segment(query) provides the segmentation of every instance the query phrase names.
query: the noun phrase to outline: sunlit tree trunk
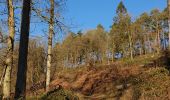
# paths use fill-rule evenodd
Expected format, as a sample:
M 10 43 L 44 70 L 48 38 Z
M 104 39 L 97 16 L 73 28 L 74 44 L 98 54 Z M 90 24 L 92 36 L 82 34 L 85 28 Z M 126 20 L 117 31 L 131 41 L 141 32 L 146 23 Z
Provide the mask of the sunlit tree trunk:
M 23 100 L 23 99 L 25 100 L 26 94 L 26 82 L 27 66 L 27 60 L 28 50 L 29 34 L 30 24 L 30 20 L 31 4 L 31 0 L 23 0 L 22 16 L 21 27 L 20 43 L 19 50 L 19 56 L 18 67 L 17 78 L 15 92 L 15 99 L 19 99 Z
M 51 62 L 52 60 L 52 41 L 54 30 L 54 0 L 50 0 L 50 6 L 51 4 L 50 13 L 50 18 L 49 29 L 48 44 L 48 48 L 47 63 L 46 78 L 46 91 L 47 93 L 49 91 L 50 77 Z
M 133 59 L 133 50 L 132 37 L 132 33 L 129 33 L 129 40 L 130 52 L 130 57 L 132 61 Z
M 148 38 L 147 42 L 148 40 L 149 49 L 149 53 L 152 53 L 152 49 L 151 45 L 150 36 L 148 34 L 147 40 Z
M 7 51 L 7 55 L 5 67 L 6 68 L 5 73 L 3 87 L 3 99 L 8 99 L 10 98 L 11 86 L 11 75 L 13 63 L 13 54 L 14 40 L 15 32 L 14 17 L 14 11 L 13 4 L 13 0 L 7 0 L 8 14 L 8 20 L 9 36 L 7 42 L 8 47 Z
M 112 64 L 114 61 L 114 55 L 115 57 L 114 53 L 114 49 L 112 49 Z
M 161 52 L 160 51 L 160 32 L 158 28 L 157 33 L 157 46 L 158 44 L 157 49 L 157 53 Z
M 130 57 L 132 61 L 133 59 L 133 51 L 132 42 L 130 42 Z
M 142 48 L 140 46 L 139 51 L 139 55 L 142 55 Z

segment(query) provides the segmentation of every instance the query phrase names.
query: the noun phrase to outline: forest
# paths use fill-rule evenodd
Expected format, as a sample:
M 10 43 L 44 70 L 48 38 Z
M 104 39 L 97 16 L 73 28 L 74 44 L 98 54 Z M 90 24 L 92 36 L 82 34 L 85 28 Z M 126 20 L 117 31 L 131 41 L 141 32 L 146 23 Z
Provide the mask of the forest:
M 115 15 L 112 18 L 110 28 L 109 30 L 99 23 L 95 28 L 84 31 L 80 30 L 76 32 L 73 32 L 70 27 L 73 27 L 66 24 L 64 20 L 64 14 L 62 13 L 66 8 L 68 0 L 0 0 L 0 100 L 79 100 L 170 100 L 170 39 L 170 0 L 164 0 L 167 5 L 162 11 L 158 8 L 152 9 L 148 12 L 142 12 L 138 17 L 134 18 L 128 11 L 128 9 L 124 3 L 124 0 L 120 0 L 115 11 Z M 39 35 L 34 36 L 34 33 Z M 35 31 L 39 29 L 40 31 Z

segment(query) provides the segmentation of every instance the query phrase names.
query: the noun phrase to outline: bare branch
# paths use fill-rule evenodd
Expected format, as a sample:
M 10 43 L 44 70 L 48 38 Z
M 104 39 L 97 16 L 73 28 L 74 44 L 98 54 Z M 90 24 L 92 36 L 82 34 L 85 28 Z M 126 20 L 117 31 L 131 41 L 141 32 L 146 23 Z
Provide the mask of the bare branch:
M 48 22 L 49 24 L 50 21 L 48 17 L 43 15 L 42 16 L 42 11 L 38 10 L 40 9 L 35 9 L 33 6 L 32 9 L 37 15 L 38 16 L 41 18 L 43 19 L 41 20 L 44 20 Z

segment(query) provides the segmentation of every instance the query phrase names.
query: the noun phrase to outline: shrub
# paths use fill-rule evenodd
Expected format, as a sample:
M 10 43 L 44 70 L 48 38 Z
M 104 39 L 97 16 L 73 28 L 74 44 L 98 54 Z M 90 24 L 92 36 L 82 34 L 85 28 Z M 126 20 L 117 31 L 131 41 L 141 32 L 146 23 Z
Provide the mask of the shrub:
M 170 79 L 168 75 L 169 75 L 168 69 L 167 71 L 165 68 L 157 68 L 155 69 L 153 68 L 149 70 L 145 72 L 144 72 L 136 78 L 135 78 L 133 82 L 134 86 L 134 93 L 133 98 L 136 100 L 137 98 L 152 99 L 166 99 L 167 96 L 168 98 L 168 91 L 167 89 L 170 85 Z
M 79 99 L 73 92 L 66 90 L 65 90 L 61 88 L 60 89 L 56 89 L 52 91 L 49 92 L 41 97 L 40 100 L 79 100 Z

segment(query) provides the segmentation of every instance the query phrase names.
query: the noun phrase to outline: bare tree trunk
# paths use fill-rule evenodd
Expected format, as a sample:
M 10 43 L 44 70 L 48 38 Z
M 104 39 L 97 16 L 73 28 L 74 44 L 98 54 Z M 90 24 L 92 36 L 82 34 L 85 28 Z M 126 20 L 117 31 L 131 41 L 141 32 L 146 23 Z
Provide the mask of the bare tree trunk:
M 48 48 L 47 63 L 46 78 L 46 92 L 48 92 L 49 91 L 50 77 L 51 61 L 52 59 L 52 41 L 54 30 L 54 0 L 50 0 L 51 7 L 50 10 L 50 18 L 49 29 L 48 44 Z
M 133 34 L 129 33 L 130 35 L 129 36 L 129 40 L 130 52 L 130 57 L 132 61 L 133 59 L 133 50 L 132 39 L 132 35 Z
M 163 50 L 166 50 L 166 46 L 165 39 L 165 33 L 163 33 Z
M 147 39 L 148 39 L 149 51 L 149 53 L 152 53 L 152 49 L 151 44 L 150 37 L 149 35 Z
M 160 49 L 160 32 L 158 28 L 157 33 L 157 46 L 158 44 L 157 48 L 157 52 L 159 55 Z
M 31 0 L 23 0 L 22 16 L 21 29 L 20 41 L 19 54 L 18 68 L 17 77 L 15 92 L 15 99 L 23 99 L 25 100 L 26 98 L 26 82 L 27 66 L 27 60 L 28 50 L 29 34 L 30 24 L 30 20 L 31 4 Z
M 13 54 L 14 40 L 15 32 L 14 17 L 14 11 L 13 4 L 13 0 L 7 0 L 8 14 L 8 20 L 9 36 L 7 42 L 8 47 L 7 52 L 7 56 L 5 64 L 6 68 L 5 66 L 6 69 L 4 77 L 3 86 L 3 99 L 8 99 L 10 98 L 11 86 L 11 75 L 13 63 Z
M 142 44 L 142 48 L 143 52 L 142 52 L 144 56 L 146 53 L 145 43 L 146 41 L 146 36 L 144 34 L 144 39 Z
M 160 33 L 159 26 L 159 22 L 157 20 L 156 25 L 156 53 L 159 54 L 160 50 Z
M 114 61 L 114 50 L 112 50 L 112 64 Z
M 140 46 L 139 51 L 140 57 L 142 54 L 142 46 L 141 48 Z

